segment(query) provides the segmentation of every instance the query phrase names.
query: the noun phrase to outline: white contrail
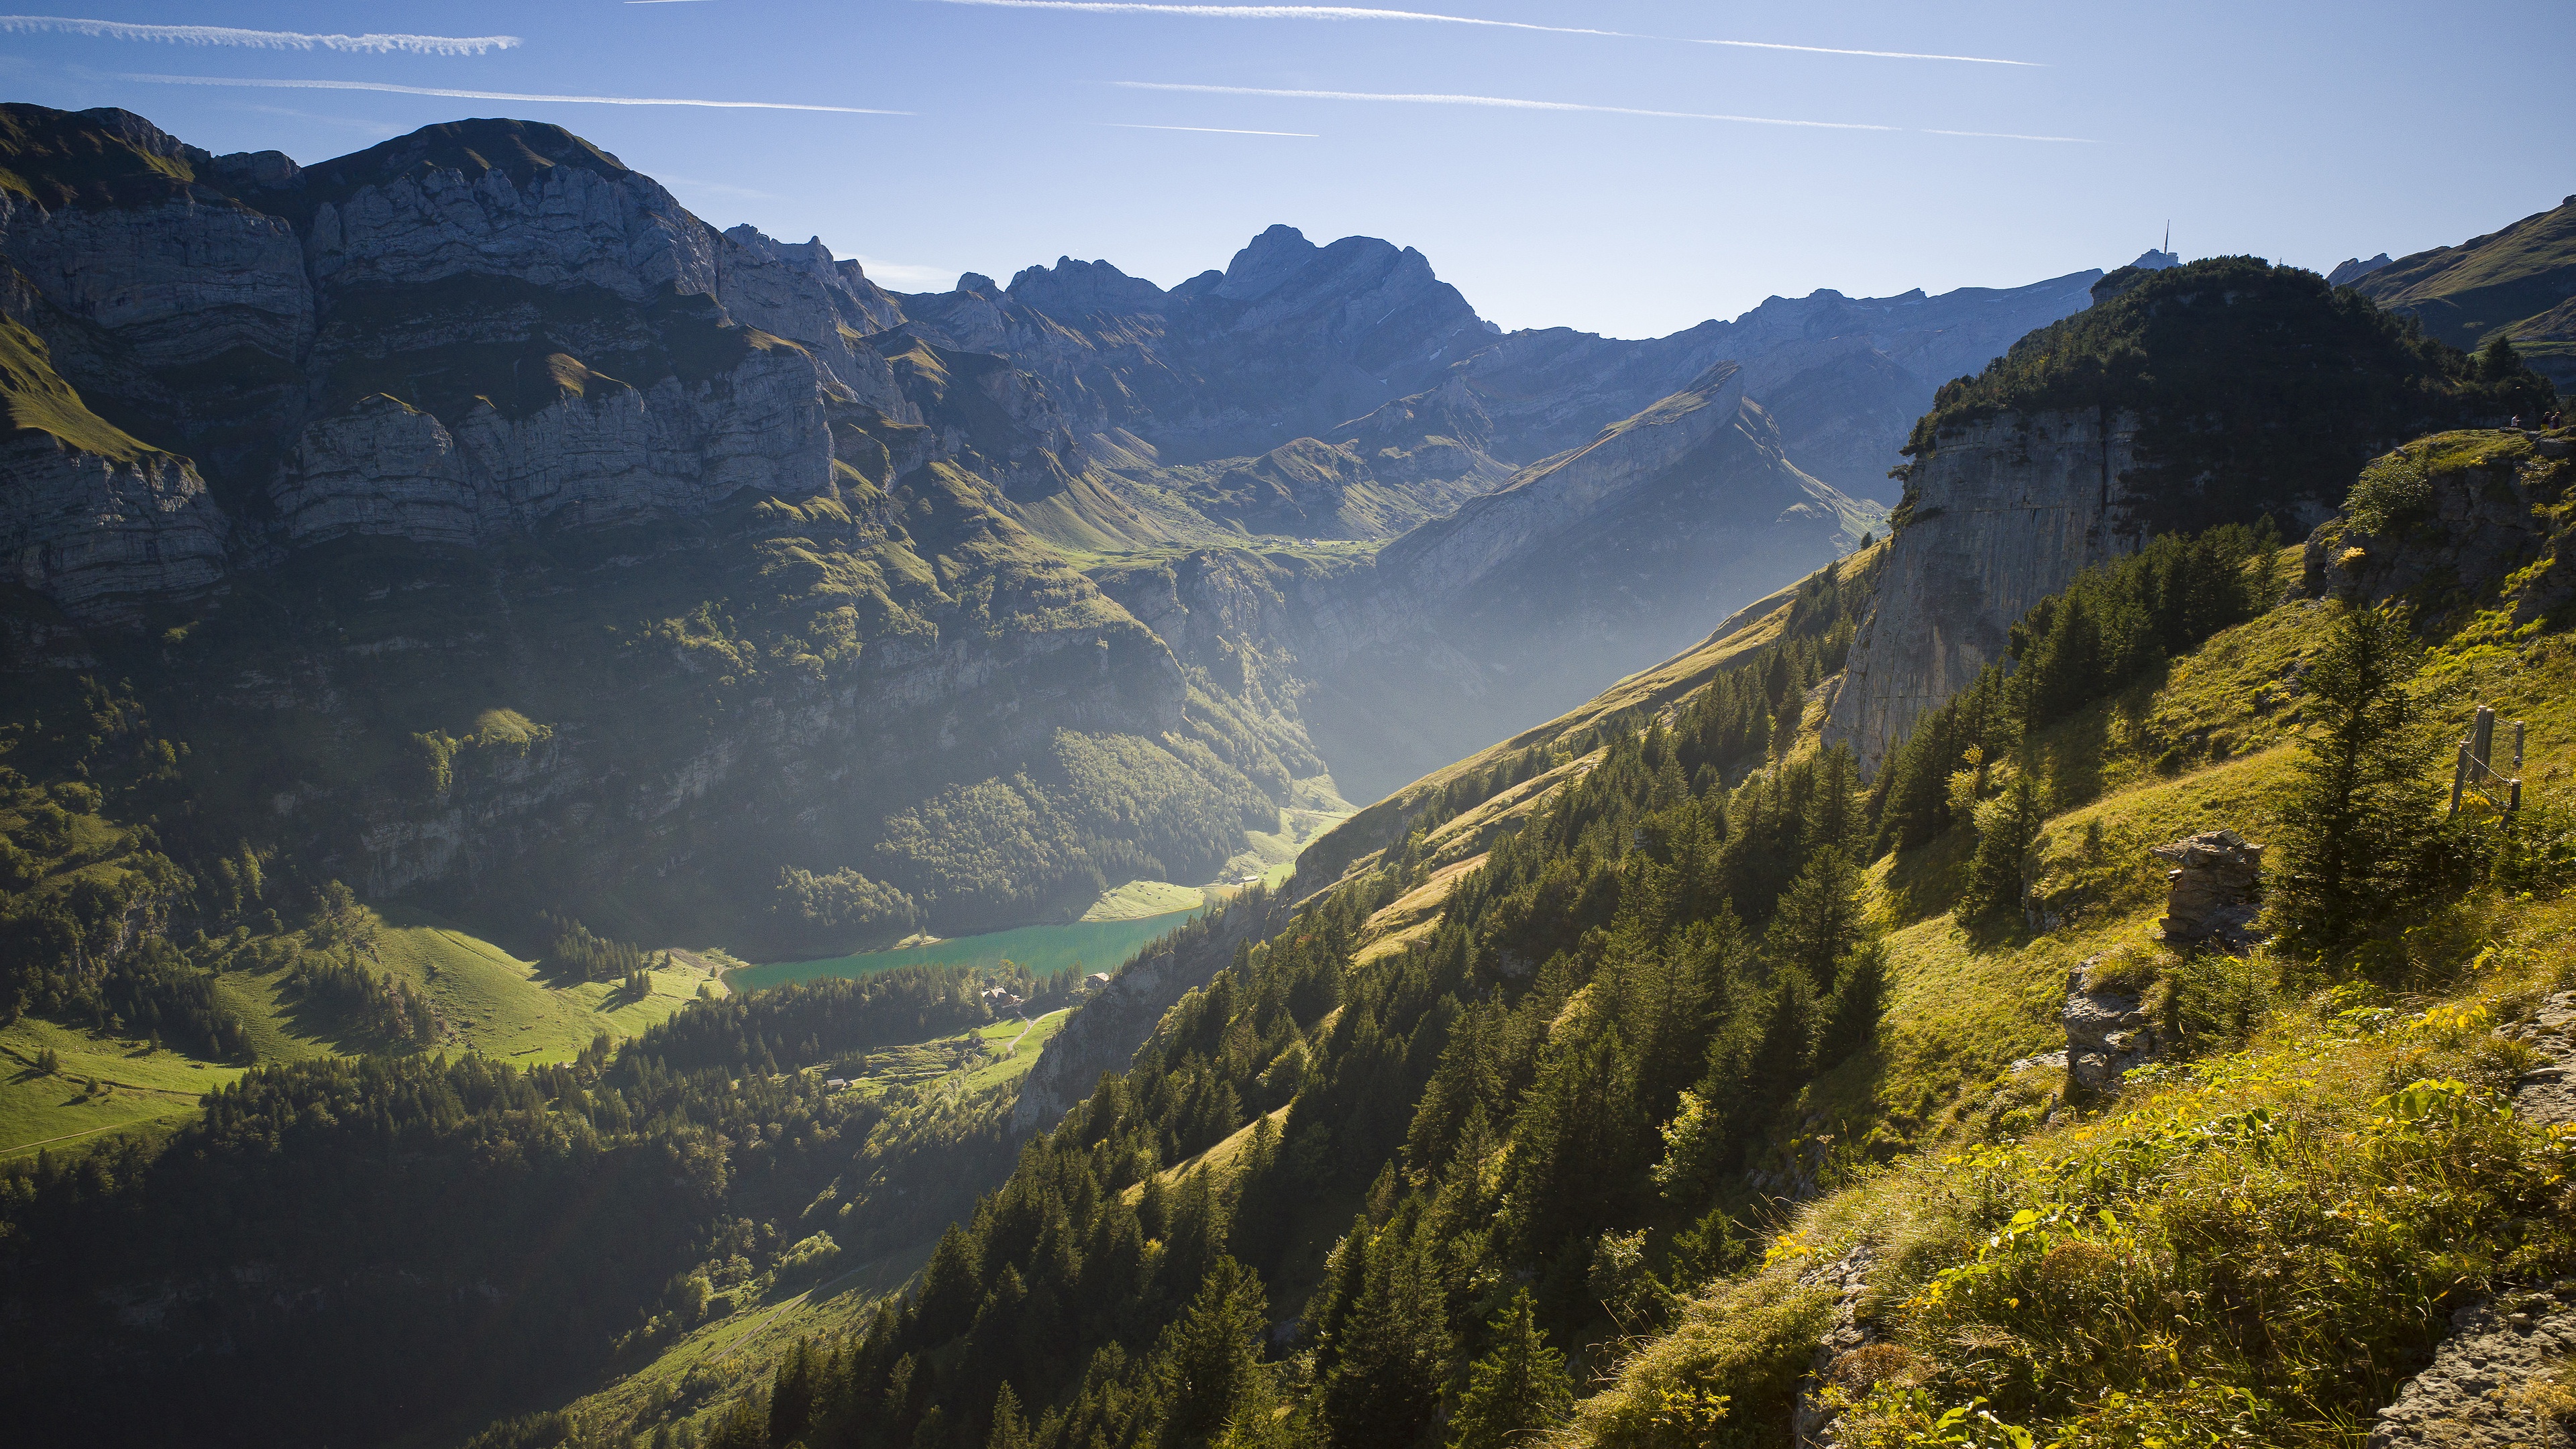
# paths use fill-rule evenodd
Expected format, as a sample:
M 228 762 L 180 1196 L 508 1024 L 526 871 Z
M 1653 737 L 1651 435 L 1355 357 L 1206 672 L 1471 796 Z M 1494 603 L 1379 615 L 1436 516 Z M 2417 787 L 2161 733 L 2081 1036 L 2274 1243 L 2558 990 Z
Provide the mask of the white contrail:
M 1962 137 L 2084 144 L 2098 144 L 2089 138 L 2013 133 L 2000 133 L 1924 128 L 1922 134 Z
M 1458 94 L 1416 93 L 1375 93 L 1296 89 L 1271 89 L 1233 86 L 1115 81 L 1110 84 L 1129 89 L 1309 99 L 1368 101 L 1505 108 L 1565 112 L 1607 113 L 1660 118 L 1705 120 L 1777 126 L 1872 131 L 1898 131 L 1900 127 L 1872 124 L 1788 119 L 1717 113 L 1698 113 Z
M 1320 139 L 1317 133 L 1292 133 L 1262 130 L 1130 123 L 1095 123 L 1105 126 L 1117 128 L 1216 134 L 1225 134 L 1293 138 Z
M 2036 67 L 2037 63 L 1997 58 L 1688 37 L 1673 37 L 1586 27 L 1561 26 L 1380 8 L 1295 5 L 1219 5 L 1134 2 L 1130 0 L 939 0 L 945 4 L 1103 14 L 1139 14 L 1228 19 L 1330 21 L 1390 21 L 1446 24 L 1548 33 L 1834 55 Z
M 435 97 L 523 102 L 756 109 L 899 116 L 917 114 L 912 112 L 828 105 L 758 101 L 512 93 L 472 89 L 417 87 L 375 82 L 304 79 L 259 79 L 127 73 L 111 77 L 123 81 L 210 86 L 367 91 Z
M 323 34 L 196 25 L 147 25 L 78 18 L 11 15 L 0 17 L 0 32 L 47 32 L 76 34 L 93 38 L 281 50 L 327 50 L 348 52 L 441 55 L 472 55 L 518 47 L 522 40 L 513 36 L 453 37 L 405 34 Z

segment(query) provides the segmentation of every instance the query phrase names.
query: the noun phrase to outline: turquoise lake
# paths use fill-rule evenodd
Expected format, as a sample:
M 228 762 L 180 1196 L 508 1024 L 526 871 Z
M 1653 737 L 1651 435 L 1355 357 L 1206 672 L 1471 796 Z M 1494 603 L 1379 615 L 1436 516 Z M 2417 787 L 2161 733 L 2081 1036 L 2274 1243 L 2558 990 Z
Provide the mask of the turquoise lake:
M 1135 920 L 1028 927 L 983 935 L 955 938 L 932 945 L 801 962 L 773 963 L 736 969 L 726 978 L 736 991 L 751 991 L 827 977 L 853 978 L 901 966 L 924 964 L 996 966 L 1006 959 L 1037 974 L 1047 974 L 1079 965 L 1087 971 L 1114 971 L 1146 944 L 1207 909 L 1202 908 Z

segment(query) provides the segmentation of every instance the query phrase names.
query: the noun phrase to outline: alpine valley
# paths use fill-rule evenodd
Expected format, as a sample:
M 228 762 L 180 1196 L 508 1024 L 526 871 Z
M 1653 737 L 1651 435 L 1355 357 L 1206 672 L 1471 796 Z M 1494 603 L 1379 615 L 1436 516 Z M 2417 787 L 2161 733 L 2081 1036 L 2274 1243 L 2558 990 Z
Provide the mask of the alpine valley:
M 2459 246 L 2335 271 L 2163 253 L 2009 289 L 1785 299 L 1650 341 L 1495 327 L 1411 248 L 1274 227 L 1170 290 L 1091 260 L 897 294 L 821 245 L 714 227 L 590 141 L 532 121 L 457 120 L 322 163 L 201 150 L 127 111 L 0 110 L 0 1053 L 0 1378 L 23 1443 L 925 1448 L 2565 1443 L 2576 1414 L 2572 908 L 2576 464 L 2559 405 L 2576 201 Z M 739 967 L 1205 907 L 1129 960 L 1091 971 L 923 964 L 736 992 Z M 2529 728 L 2457 769 L 2453 743 L 2485 703 Z

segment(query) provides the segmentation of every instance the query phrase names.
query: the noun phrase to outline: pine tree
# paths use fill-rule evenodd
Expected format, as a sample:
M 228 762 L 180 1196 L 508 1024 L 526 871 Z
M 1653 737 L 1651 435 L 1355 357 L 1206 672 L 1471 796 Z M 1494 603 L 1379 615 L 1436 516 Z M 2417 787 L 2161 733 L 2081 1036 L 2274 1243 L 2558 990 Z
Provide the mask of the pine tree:
M 1742 1080 L 1723 1087 L 1717 1099 L 1729 1101 L 1752 1120 L 1739 1119 L 1739 1128 L 1748 1128 L 1762 1115 L 1795 1092 L 1809 1071 L 1815 1035 L 1816 995 L 1807 975 L 1802 970 L 1781 973 L 1758 1019 L 1760 1029 L 1742 1066 Z
M 1437 1274 L 1422 1246 L 1409 1240 L 1399 1228 L 1389 1228 L 1366 1253 L 1365 1281 L 1331 1343 L 1331 1367 L 1323 1374 L 1321 1404 L 1329 1442 L 1337 1449 L 1409 1449 L 1428 1427 L 1442 1387 L 1450 1348 L 1444 1301 Z
M 1005 1380 L 998 1392 L 992 1418 L 992 1426 L 985 1449 L 1033 1449 L 1033 1441 L 1021 1412 L 1018 1397 L 1010 1384 Z
M 1967 885 L 1956 911 L 1962 922 L 1981 921 L 2020 911 L 2023 903 L 2027 863 L 2044 827 L 2045 814 L 2027 771 L 2016 775 L 2002 797 L 1978 810 L 1978 844 L 1969 866 Z
M 953 1223 L 942 1236 L 923 1274 L 915 1309 L 919 1340 L 938 1344 L 966 1330 L 980 1305 L 981 1294 L 973 1241 Z
M 2379 921 L 2421 896 L 2425 848 L 2440 829 L 2431 790 L 2422 775 L 2427 755 L 2417 738 L 2420 707 L 2408 687 L 2422 655 L 2402 614 L 2385 606 L 2350 610 L 2332 624 L 2322 650 L 2304 677 L 2307 721 L 2314 727 L 2282 811 L 2270 912 L 2288 946 L 2307 955 L 2331 957 L 2350 949 Z
M 1806 844 L 1810 850 L 1832 848 L 1851 855 L 1861 849 L 1863 824 L 1857 784 L 1855 762 L 1848 745 L 1836 744 L 1819 756 L 1816 790 L 1807 818 Z
M 1229 1255 L 1217 1257 L 1186 1310 L 1165 1332 L 1157 1354 L 1156 1374 L 1162 1385 L 1166 1417 L 1164 1443 L 1175 1446 L 1203 1445 L 1221 1434 L 1239 1406 L 1255 1392 L 1261 1342 L 1267 1326 L 1267 1299 L 1259 1279 Z
M 2499 331 L 2478 353 L 2478 368 L 2481 381 L 2502 382 L 2515 378 L 2524 366 L 2518 352 L 2505 334 Z
M 1842 851 L 1829 846 L 1817 852 L 1782 896 L 1767 941 L 1766 954 L 1775 969 L 1789 968 L 1803 973 L 1811 990 L 1818 994 L 1831 988 L 1840 960 L 1863 936 L 1860 881 L 1858 871 Z
M 1494 1348 L 1471 1367 L 1468 1383 L 1451 1424 L 1450 1449 L 1506 1449 L 1510 1445 L 1530 1441 L 1562 1421 L 1571 1411 L 1574 1396 L 1562 1353 L 1550 1346 L 1535 1321 L 1535 1303 L 1528 1289 L 1521 1288 L 1503 1314 L 1489 1325 Z
M 1819 1066 L 1840 1061 L 1875 1041 L 1884 1007 L 1889 977 L 1888 953 L 1883 943 L 1871 940 L 1851 950 L 1841 963 L 1838 982 L 1825 1012 L 1825 1024 L 1820 1034 L 1817 1058 Z

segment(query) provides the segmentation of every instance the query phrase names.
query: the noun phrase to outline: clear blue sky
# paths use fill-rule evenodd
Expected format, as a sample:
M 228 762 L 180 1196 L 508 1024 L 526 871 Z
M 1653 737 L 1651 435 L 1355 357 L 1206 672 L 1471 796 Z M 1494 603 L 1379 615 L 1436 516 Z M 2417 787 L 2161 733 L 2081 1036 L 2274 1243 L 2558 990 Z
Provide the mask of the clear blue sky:
M 900 0 L 554 0 L 414 6 L 210 0 L 44 0 L 78 19 L 308 33 L 517 37 L 478 53 L 194 43 L 21 25 L 0 31 L 0 81 L 8 98 L 68 108 L 122 105 L 213 151 L 277 148 L 310 163 L 444 118 L 505 114 L 562 123 L 660 179 L 709 222 L 823 240 L 899 290 L 946 287 L 962 269 L 1001 276 L 1069 253 L 1169 284 L 1216 266 L 1265 225 L 1287 221 L 1318 241 L 1361 232 L 1417 247 L 1492 320 L 1651 336 L 1823 286 L 1859 295 L 2011 284 L 2130 259 L 2172 225 L 2181 253 L 2252 252 L 2319 267 L 2384 249 L 2398 255 L 2488 231 L 2576 193 L 2576 3 L 2530 3 L 1824 4 L 1753 6 L 1678 0 L 1392 0 L 1391 8 L 1469 19 L 1625 32 L 1603 36 L 1435 20 L 1160 13 L 1157 7 Z M 342 88 L 172 84 L 143 75 L 871 108 L 901 115 L 438 97 Z M 1263 94 L 1459 95 L 1580 109 Z M 1682 38 L 1979 58 L 1954 60 L 1683 43 Z M 1715 115 L 1889 129 L 1773 125 Z

